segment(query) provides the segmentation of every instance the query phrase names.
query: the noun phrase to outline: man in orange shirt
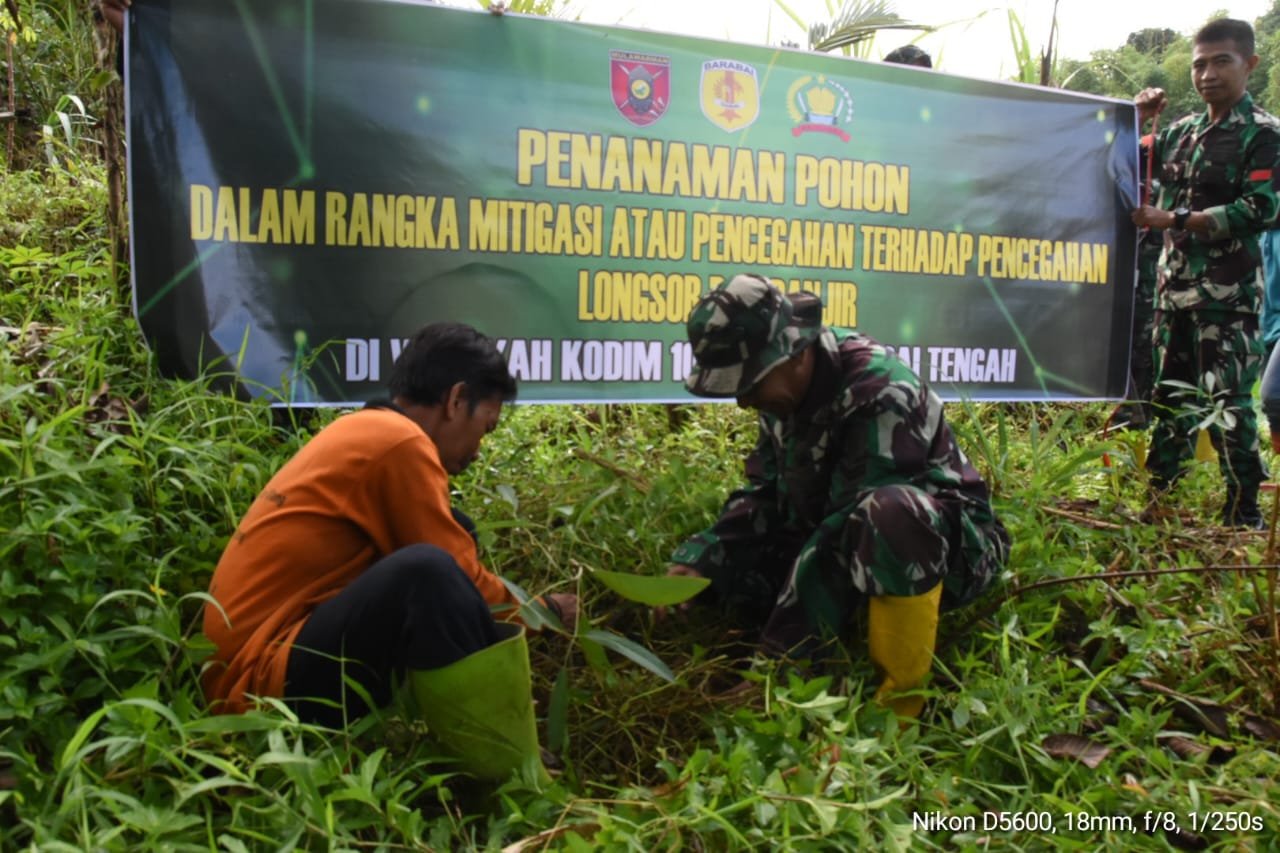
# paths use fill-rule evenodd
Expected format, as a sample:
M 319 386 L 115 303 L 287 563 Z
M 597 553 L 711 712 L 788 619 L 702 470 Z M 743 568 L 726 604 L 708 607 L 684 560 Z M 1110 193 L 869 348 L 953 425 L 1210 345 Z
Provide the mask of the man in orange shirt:
M 336 728 L 368 711 L 361 690 L 379 707 L 389 702 L 394 683 L 406 673 L 421 705 L 455 706 L 430 700 L 430 679 L 476 666 L 481 681 L 495 681 L 491 660 L 501 649 L 523 660 L 523 684 L 497 685 L 521 692 L 527 706 L 530 681 L 522 627 L 505 624 L 518 619 L 517 602 L 502 582 L 479 562 L 471 521 L 451 507 L 448 475 L 462 472 L 476 457 L 483 437 L 497 426 L 504 401 L 515 399 L 517 386 L 493 341 L 465 324 L 438 323 L 419 330 L 396 361 L 389 382 L 392 400 L 346 415 L 324 428 L 275 474 L 243 518 L 215 569 L 203 629 L 218 649 L 203 675 L 205 693 L 216 712 L 242 712 L 257 697 L 282 697 L 301 719 Z M 576 621 L 577 601 L 573 594 L 556 593 L 543 600 L 567 625 Z M 494 768 L 480 768 L 478 775 L 503 776 L 525 759 L 521 753 Z M 432 720 L 439 707 L 420 708 L 432 728 L 448 728 L 447 721 Z M 532 732 L 532 705 L 526 719 L 508 724 Z M 482 754 L 494 751 L 489 742 L 476 746 Z

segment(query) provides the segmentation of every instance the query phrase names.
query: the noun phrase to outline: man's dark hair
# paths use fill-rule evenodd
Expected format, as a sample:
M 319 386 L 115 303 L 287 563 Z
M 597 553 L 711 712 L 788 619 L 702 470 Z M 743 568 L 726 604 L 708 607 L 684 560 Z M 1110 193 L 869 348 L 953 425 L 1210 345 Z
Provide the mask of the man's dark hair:
M 1198 45 L 1208 43 L 1224 41 L 1232 41 L 1242 56 L 1247 60 L 1255 54 L 1255 36 L 1253 28 L 1248 22 L 1229 18 L 1219 18 L 1208 23 L 1195 34 L 1193 43 Z
M 450 322 L 428 324 L 415 333 L 392 367 L 389 380 L 389 389 L 393 398 L 402 397 L 412 403 L 430 405 L 443 402 L 450 388 L 458 382 L 464 382 L 471 412 L 482 401 L 499 397 L 504 401 L 515 400 L 518 382 L 510 375 L 506 361 L 492 339 L 468 325 Z
M 884 57 L 884 61 L 892 63 L 918 66 L 932 69 L 932 60 L 928 53 L 916 45 L 908 44 L 895 49 Z

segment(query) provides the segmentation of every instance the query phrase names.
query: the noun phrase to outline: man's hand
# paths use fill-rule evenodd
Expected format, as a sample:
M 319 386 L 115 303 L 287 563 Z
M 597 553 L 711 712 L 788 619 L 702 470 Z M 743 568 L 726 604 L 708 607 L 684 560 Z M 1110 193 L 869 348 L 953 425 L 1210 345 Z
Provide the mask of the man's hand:
M 553 611 L 557 613 L 565 630 L 571 632 L 575 630 L 578 616 L 578 597 L 572 593 L 549 593 L 544 597 Z
M 661 606 L 654 608 L 654 617 L 656 621 L 663 621 L 670 613 L 687 613 L 691 607 L 692 600 L 670 607 Z M 668 567 L 666 574 L 668 576 L 703 577 L 701 573 L 689 566 L 680 564 L 674 564 Z
M 125 11 L 131 4 L 131 0 L 100 0 L 100 7 L 104 17 L 117 32 L 123 32 Z
M 1143 90 L 1135 96 L 1134 103 L 1137 109 L 1140 125 L 1160 113 L 1169 104 L 1166 94 L 1162 88 L 1148 88 Z
M 1132 210 L 1131 219 L 1136 226 L 1144 228 L 1155 228 L 1162 229 L 1172 227 L 1173 221 L 1173 213 L 1150 205 L 1142 205 Z

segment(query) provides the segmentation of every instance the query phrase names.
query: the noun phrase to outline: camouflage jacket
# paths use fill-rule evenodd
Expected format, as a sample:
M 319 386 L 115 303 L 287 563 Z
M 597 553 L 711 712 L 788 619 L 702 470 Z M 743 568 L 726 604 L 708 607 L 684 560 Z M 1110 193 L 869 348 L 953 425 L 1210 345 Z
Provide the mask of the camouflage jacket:
M 873 488 L 906 484 L 922 489 L 944 503 L 954 502 L 962 524 L 956 540 L 965 550 L 982 550 L 992 528 L 997 526 L 985 483 L 957 445 L 943 415 L 942 402 L 909 367 L 868 336 L 852 333 L 838 338 L 824 327 L 813 345 L 817 356 L 810 388 L 798 411 L 786 420 L 761 413 L 758 443 L 745 462 L 748 485 L 732 493 L 714 525 L 682 543 L 672 555 L 672 562 L 691 566 L 709 576 L 722 575 L 733 548 L 788 542 L 801 563 L 819 565 L 828 562 L 853 509 Z M 796 574 L 808 574 L 806 566 L 797 564 Z
M 1156 151 L 1161 184 L 1160 207 L 1170 211 L 1180 207 L 1209 214 L 1214 228 L 1208 235 L 1169 229 L 1165 230 L 1157 302 L 1160 309 L 1213 309 L 1258 314 L 1261 296 L 1257 234 L 1271 227 L 1280 208 L 1277 191 L 1280 174 L 1275 169 L 1280 150 L 1280 120 L 1257 107 L 1247 93 L 1224 119 L 1211 125 L 1207 111 L 1181 119 L 1158 135 Z

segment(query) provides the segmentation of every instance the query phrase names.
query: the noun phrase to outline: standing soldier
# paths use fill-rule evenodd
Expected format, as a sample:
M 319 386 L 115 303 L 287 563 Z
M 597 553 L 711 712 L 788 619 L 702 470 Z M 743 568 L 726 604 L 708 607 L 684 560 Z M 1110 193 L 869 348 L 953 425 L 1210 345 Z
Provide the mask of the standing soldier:
M 815 641 L 838 633 L 857 606 L 868 606 L 868 654 L 885 676 L 876 697 L 904 716 L 918 716 L 924 700 L 917 696 L 893 696 L 918 687 L 932 664 L 939 610 L 969 603 L 992 583 L 1009 553 L 1009 537 L 990 506 L 988 488 L 956 443 L 938 398 L 908 366 L 875 341 L 860 334 L 838 334 L 821 325 L 822 302 L 812 294 L 785 295 L 761 277 L 740 274 L 699 301 L 686 324 L 697 365 L 685 383 L 695 395 L 737 398 L 738 405 L 759 411 L 759 440 L 746 462 L 747 485 L 731 494 L 717 523 L 679 546 L 668 573 L 710 577 L 709 595 L 735 614 L 763 625 L 762 644 L 768 653 L 806 655 Z
M 1227 487 L 1221 522 L 1232 527 L 1262 528 L 1257 496 L 1266 471 L 1258 451 L 1258 435 L 1251 394 L 1260 372 L 1262 345 L 1259 335 L 1260 288 L 1258 234 L 1272 225 L 1278 210 L 1275 164 L 1280 148 L 1280 122 L 1254 105 L 1246 89 L 1249 74 L 1257 64 L 1252 26 L 1242 21 L 1221 18 L 1203 27 L 1195 36 L 1192 58 L 1192 82 L 1208 107 L 1203 113 L 1186 117 L 1158 134 L 1153 151 L 1161 185 L 1158 205 L 1142 205 L 1132 212 L 1135 225 L 1165 230 L 1157 290 L 1155 426 L 1147 464 L 1158 499 L 1180 475 L 1182 463 L 1193 455 L 1196 427 L 1210 408 L 1223 404 L 1222 414 L 1209 430 Z M 1154 117 L 1168 102 L 1162 89 L 1145 89 L 1134 98 L 1141 122 Z M 1155 503 L 1148 517 L 1158 515 Z

